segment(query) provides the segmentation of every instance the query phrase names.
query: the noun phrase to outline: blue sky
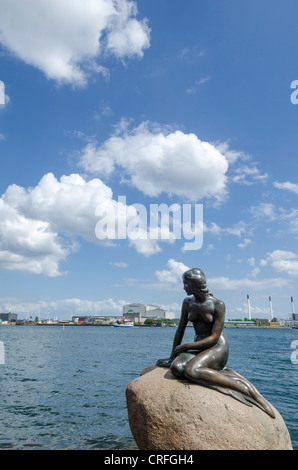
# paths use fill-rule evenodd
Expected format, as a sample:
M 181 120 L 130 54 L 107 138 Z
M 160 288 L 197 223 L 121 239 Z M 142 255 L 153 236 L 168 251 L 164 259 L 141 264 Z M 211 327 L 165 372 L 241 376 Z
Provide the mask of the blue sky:
M 227 304 L 226 319 L 247 317 L 246 294 L 250 295 L 252 316 L 269 319 L 269 294 L 275 316 L 286 319 L 291 311 L 290 296 L 297 297 L 298 252 L 297 247 L 298 225 L 297 135 L 298 107 L 291 100 L 292 82 L 298 80 L 297 57 L 297 2 L 288 0 L 282 2 L 221 0 L 179 1 L 78 0 L 42 1 L 0 0 L 0 156 L 1 160 L 0 241 L 0 310 L 18 312 L 20 319 L 26 315 L 67 319 L 73 314 L 120 315 L 124 303 L 141 302 L 161 305 L 178 315 L 185 294 L 182 288 L 181 275 L 186 268 L 199 267 L 205 271 L 211 292 Z M 185 239 L 167 240 L 98 240 L 95 234 L 97 207 L 108 208 L 109 213 L 120 206 L 119 196 L 126 197 L 127 208 L 140 203 L 149 210 L 151 204 L 204 204 L 203 247 L 197 250 L 183 250 Z

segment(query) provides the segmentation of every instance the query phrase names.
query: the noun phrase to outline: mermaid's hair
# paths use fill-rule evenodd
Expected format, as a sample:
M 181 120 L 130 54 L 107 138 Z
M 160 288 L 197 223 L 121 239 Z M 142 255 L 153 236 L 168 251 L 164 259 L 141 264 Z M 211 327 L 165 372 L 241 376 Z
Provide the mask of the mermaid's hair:
M 207 288 L 206 277 L 204 273 L 201 269 L 196 268 L 192 268 L 184 273 L 182 277 L 182 278 L 186 280 L 190 280 L 199 290 L 205 294 L 208 294 L 213 295 L 209 293 L 209 289 Z

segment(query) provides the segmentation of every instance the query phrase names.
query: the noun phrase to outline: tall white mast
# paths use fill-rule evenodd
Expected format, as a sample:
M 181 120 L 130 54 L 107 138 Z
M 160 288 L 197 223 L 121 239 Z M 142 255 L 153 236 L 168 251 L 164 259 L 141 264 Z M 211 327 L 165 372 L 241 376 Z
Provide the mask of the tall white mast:
M 249 295 L 247 295 L 247 299 L 248 313 L 248 317 L 250 321 L 251 319 L 251 313 L 250 302 Z
M 269 301 L 270 317 L 271 322 L 273 319 L 273 314 L 272 303 L 270 295 L 269 297 Z
M 291 301 L 292 313 L 293 315 L 295 313 L 294 304 L 293 297 L 291 297 Z

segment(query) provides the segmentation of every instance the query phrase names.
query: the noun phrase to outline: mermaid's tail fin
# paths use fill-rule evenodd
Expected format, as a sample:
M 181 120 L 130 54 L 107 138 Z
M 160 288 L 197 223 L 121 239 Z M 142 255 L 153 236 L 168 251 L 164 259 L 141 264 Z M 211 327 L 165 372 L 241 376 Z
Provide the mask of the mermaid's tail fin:
M 273 409 L 267 401 L 256 389 L 249 381 L 239 374 L 232 369 L 228 368 L 224 368 L 223 370 L 217 371 L 235 380 L 243 383 L 247 387 L 248 393 L 247 395 L 238 391 L 228 388 L 220 386 L 209 386 L 213 389 L 230 396 L 239 401 L 250 407 L 254 405 L 260 408 L 272 418 L 274 419 L 275 415 Z

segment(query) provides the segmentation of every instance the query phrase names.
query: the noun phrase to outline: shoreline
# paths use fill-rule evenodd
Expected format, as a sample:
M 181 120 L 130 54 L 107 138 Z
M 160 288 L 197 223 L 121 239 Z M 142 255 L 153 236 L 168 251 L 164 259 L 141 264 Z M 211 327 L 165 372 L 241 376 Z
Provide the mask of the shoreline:
M 107 324 L 76 324 L 64 322 L 50 323 L 40 324 L 42 323 L 31 323 L 27 323 L 17 324 L 0 324 L 0 328 L 2 326 L 41 326 L 52 327 L 56 326 L 69 327 L 86 327 L 90 326 L 95 327 L 113 327 L 113 325 Z M 277 329 L 298 329 L 297 327 L 286 326 L 254 325 L 229 324 L 224 324 L 224 328 L 235 328 L 258 329 L 272 329 L 270 330 Z M 177 326 L 166 325 L 162 326 L 146 325 L 136 325 L 131 328 L 174 328 Z M 187 327 L 192 327 L 192 325 L 187 325 Z

